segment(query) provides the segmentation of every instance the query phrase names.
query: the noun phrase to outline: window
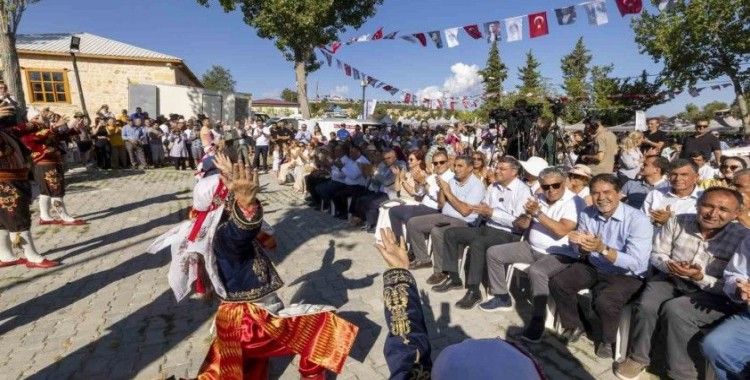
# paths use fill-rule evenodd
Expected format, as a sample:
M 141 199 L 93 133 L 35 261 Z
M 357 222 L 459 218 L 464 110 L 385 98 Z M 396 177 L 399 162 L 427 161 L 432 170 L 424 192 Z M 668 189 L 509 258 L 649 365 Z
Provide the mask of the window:
M 32 103 L 42 102 L 47 103 L 70 103 L 70 95 L 66 72 L 63 70 L 48 70 L 26 69 L 26 75 L 29 88 L 29 92 Z

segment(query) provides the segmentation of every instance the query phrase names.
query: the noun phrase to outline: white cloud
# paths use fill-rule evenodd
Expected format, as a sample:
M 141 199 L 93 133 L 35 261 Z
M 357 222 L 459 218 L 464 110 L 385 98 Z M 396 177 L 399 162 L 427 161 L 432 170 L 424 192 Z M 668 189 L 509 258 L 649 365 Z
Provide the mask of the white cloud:
M 446 78 L 442 86 L 429 86 L 417 91 L 416 95 L 420 98 L 429 98 L 434 99 L 446 96 L 455 96 L 466 95 L 479 90 L 482 84 L 482 75 L 479 73 L 480 69 L 477 65 L 470 65 L 461 62 L 451 65 L 452 75 Z
M 332 96 L 345 97 L 349 94 L 349 90 L 348 86 L 344 85 L 339 85 L 330 91 L 330 95 Z

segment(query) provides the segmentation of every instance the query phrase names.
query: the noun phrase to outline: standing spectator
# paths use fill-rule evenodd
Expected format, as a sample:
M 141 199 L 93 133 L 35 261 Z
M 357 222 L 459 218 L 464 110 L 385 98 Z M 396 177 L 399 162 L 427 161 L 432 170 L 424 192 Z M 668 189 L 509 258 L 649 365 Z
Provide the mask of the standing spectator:
M 147 114 L 146 114 L 143 112 L 141 107 L 136 107 L 136 109 L 134 113 L 130 115 L 129 119 L 132 121 L 132 120 L 136 119 L 140 119 L 142 120 L 146 118 Z M 128 111 L 122 110 L 126 112 Z
M 94 146 L 97 165 L 98 168 L 107 170 L 111 169 L 111 147 L 107 130 L 107 120 L 102 118 L 96 118 L 96 125 L 92 133 L 95 140 Z
M 175 166 L 175 170 L 185 170 L 187 169 L 185 160 L 188 158 L 188 152 L 187 137 L 183 131 L 176 127 L 169 135 L 169 140 L 171 145 L 169 154 Z
M 667 145 L 669 141 L 669 138 L 665 132 L 660 129 L 660 119 L 655 117 L 647 119 L 647 124 L 648 130 L 644 133 L 644 137 L 641 148 L 645 156 L 660 155 L 662 151 Z
M 337 130 L 335 134 L 338 141 L 344 142 L 349 139 L 350 139 L 351 135 L 350 134 L 346 128 L 346 124 L 343 123 L 339 125 L 339 129 Z
M 200 132 L 198 127 L 193 118 L 187 122 L 183 119 L 178 119 L 176 123 L 178 129 L 184 132 L 187 139 L 186 142 L 189 148 L 188 150 L 190 167 L 193 169 L 199 165 L 203 157 L 204 153 L 202 142 L 200 138 Z
M 102 119 L 106 119 L 113 118 L 115 115 L 109 110 L 109 106 L 107 104 L 103 104 L 97 112 L 97 116 Z
M 126 125 L 130 122 L 130 118 L 126 109 L 122 109 L 120 114 L 116 116 L 116 119 L 121 122 L 122 122 L 122 125 Z
M 122 135 L 122 122 L 113 118 L 108 118 L 106 128 L 108 135 L 111 148 L 111 167 L 114 169 L 126 168 L 128 165 L 128 159 L 124 141 Z
M 601 358 L 611 359 L 622 308 L 642 286 L 644 277 L 647 272 L 652 243 L 653 229 L 648 222 L 648 218 L 638 210 L 620 202 L 620 189 L 618 179 L 613 174 L 601 174 L 593 177 L 590 187 L 594 206 L 589 206 L 578 216 L 578 229 L 567 236 L 575 249 L 582 259 L 555 275 L 550 282 L 550 291 L 555 301 L 563 329 L 562 338 L 568 343 L 578 340 L 583 332 L 583 324 L 579 315 L 577 293 L 583 289 L 591 289 L 593 309 L 599 318 L 601 330 L 594 333 L 602 338 L 596 345 L 596 355 Z
M 125 147 L 133 169 L 145 169 L 146 165 L 145 157 L 143 149 L 146 142 L 146 134 L 142 126 L 142 121 L 139 117 L 132 120 L 131 124 L 126 125 L 122 130 L 122 136 L 125 143 Z
M 708 132 L 709 121 L 704 119 L 700 119 L 695 122 L 695 135 L 685 137 L 682 143 L 682 147 L 679 158 L 689 159 L 694 151 L 697 151 L 702 153 L 704 157 L 710 158 L 712 153 L 714 154 L 716 162 L 720 162 L 721 158 L 721 150 L 719 140 L 717 137 Z
M 237 155 L 238 162 L 244 162 L 250 165 L 249 150 L 249 143 L 245 129 L 244 129 L 242 121 L 236 120 L 234 126 L 234 130 L 237 136 L 234 142 L 234 147 L 236 151 Z
M 623 139 L 620 151 L 618 177 L 622 186 L 629 180 L 634 180 L 640 171 L 644 160 L 644 156 L 640 149 L 643 139 L 643 134 L 638 131 L 632 131 Z
M 74 131 L 75 135 L 74 139 L 81 156 L 81 160 L 84 165 L 89 165 L 91 161 L 91 156 L 93 148 L 93 144 L 89 123 L 89 119 L 81 112 L 75 112 L 74 117 L 68 124 L 68 128 Z
M 270 138 L 271 132 L 269 127 L 265 127 L 262 122 L 258 119 L 255 124 L 252 134 L 255 141 L 255 148 L 253 162 L 253 166 L 260 171 L 268 171 L 268 159 Z
M 164 163 L 164 155 L 163 135 L 160 128 L 152 122 L 149 119 L 146 124 L 145 130 L 149 147 L 151 159 L 151 163 L 153 167 L 161 167 Z
M 613 173 L 614 169 L 615 157 L 618 151 L 617 138 L 613 133 L 605 128 L 599 119 L 595 118 L 589 118 L 586 122 L 586 133 L 592 137 L 594 143 L 592 152 L 587 152 L 579 157 L 582 163 L 587 164 L 591 169 L 593 175 L 608 173 Z

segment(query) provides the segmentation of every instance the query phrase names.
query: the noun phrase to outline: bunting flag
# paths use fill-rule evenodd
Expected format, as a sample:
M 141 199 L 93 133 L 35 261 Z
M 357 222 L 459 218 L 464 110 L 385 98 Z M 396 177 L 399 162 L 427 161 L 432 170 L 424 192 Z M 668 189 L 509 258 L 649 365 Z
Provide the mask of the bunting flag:
M 488 44 L 489 43 L 494 42 L 500 38 L 500 21 L 492 21 L 484 24 L 484 29 Z
M 576 22 L 577 14 L 574 6 L 571 6 L 563 8 L 555 9 L 557 20 L 559 25 L 570 25 Z
M 365 42 L 370 40 L 370 35 L 368 34 L 366 34 L 356 38 L 354 41 L 357 42 Z
M 586 8 L 589 24 L 598 26 L 603 25 L 608 23 L 608 17 L 606 9 L 606 5 L 604 1 L 600 0 L 596 0 L 584 4 L 585 9 Z
M 523 29 L 523 17 L 519 16 L 519 17 L 505 19 L 506 30 L 507 40 L 509 42 L 513 42 L 522 40 L 523 36 L 522 27 Z
M 324 50 L 322 50 L 322 53 L 325 57 L 327 61 L 328 66 L 330 67 L 332 64 L 332 55 L 326 51 Z
M 462 103 L 464 108 L 468 108 L 469 106 L 469 102 L 467 96 L 463 96 Z
M 457 27 L 455 28 L 451 28 L 444 30 L 445 36 L 446 47 L 451 48 L 458 46 L 459 45 L 458 36 L 459 28 Z
M 641 12 L 642 8 L 642 0 L 615 0 L 616 4 L 621 15 L 623 17 L 628 14 L 637 14 Z
M 724 88 L 729 87 L 734 85 L 731 83 L 724 83 L 726 84 L 722 84 L 721 87 Z
M 408 103 L 407 104 L 411 103 L 411 95 L 410 93 L 406 93 L 404 97 L 404 103 Z
M 423 47 L 426 47 L 427 43 L 425 34 L 423 33 L 414 33 L 416 34 L 412 34 L 419 42 Z
M 358 70 L 354 68 L 352 68 L 352 75 L 354 79 L 359 80 L 360 78 L 360 74 Z
M 352 74 L 351 66 L 347 65 L 349 64 L 344 64 L 344 71 L 347 76 L 351 76 Z
M 397 36 L 398 32 L 399 31 L 395 31 L 385 35 L 383 38 L 384 39 L 393 40 Z
M 389 85 L 385 85 L 384 87 L 383 85 L 383 90 L 388 91 L 390 91 L 392 88 L 393 87 Z
M 390 95 L 394 95 L 400 91 L 398 88 L 393 87 L 389 90 L 386 90 L 392 94 Z
M 440 31 L 430 31 L 432 32 L 427 32 L 430 37 L 430 38 L 435 44 L 438 49 L 442 49 L 443 47 L 443 43 L 441 33 Z
M 404 40 L 412 43 L 416 43 L 418 42 L 415 36 L 411 35 L 406 35 L 399 37 Z
M 482 38 L 482 34 L 477 24 L 473 24 L 471 25 L 467 25 L 463 27 L 464 31 L 470 36 L 474 39 L 480 39 Z
M 337 68 L 340 70 L 342 69 L 342 62 L 338 59 L 336 59 Z
M 383 27 L 380 27 L 372 36 L 371 40 L 373 41 L 382 39 L 383 37 Z
M 693 97 L 698 97 L 703 89 L 704 88 L 689 88 L 688 93 Z
M 337 50 L 341 47 L 341 42 L 337 41 L 335 41 L 331 43 L 331 47 L 330 50 L 332 54 L 336 54 Z
M 658 4 L 658 9 L 662 12 L 669 10 L 670 10 L 676 5 L 677 1 L 678 0 L 660 0 Z
M 721 85 L 712 85 L 710 88 L 714 90 L 719 90 L 721 89 Z
M 546 11 L 530 14 L 528 15 L 529 27 L 530 38 L 535 38 L 543 36 L 549 34 L 548 26 L 547 21 Z

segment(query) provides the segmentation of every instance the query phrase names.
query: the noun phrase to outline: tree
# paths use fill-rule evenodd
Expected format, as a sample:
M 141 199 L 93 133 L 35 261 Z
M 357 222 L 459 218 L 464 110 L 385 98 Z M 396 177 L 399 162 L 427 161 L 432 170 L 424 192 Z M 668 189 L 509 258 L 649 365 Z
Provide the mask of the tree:
M 293 1 L 275 0 L 264 1 L 256 0 L 217 0 L 226 13 L 238 9 L 242 11 L 245 23 L 256 29 L 258 37 L 274 40 L 277 47 L 288 61 L 294 62 L 298 97 L 303 118 L 310 118 L 310 111 L 307 95 L 307 74 L 318 69 L 320 65 L 314 53 L 316 47 L 327 45 L 337 40 L 337 34 L 344 31 L 347 27 L 359 28 L 367 19 L 375 14 L 376 6 L 382 4 L 383 0 L 297 0 Z M 208 6 L 210 0 L 195 0 L 200 4 Z
M 523 95 L 531 94 L 536 97 L 544 95 L 544 88 L 541 74 L 539 70 L 540 62 L 536 59 L 531 50 L 527 52 L 525 65 L 519 69 L 519 75 L 518 77 L 521 83 L 518 87 L 519 93 Z
M 282 100 L 289 102 L 298 102 L 298 93 L 288 88 L 286 88 L 281 92 L 280 96 Z
M 218 65 L 214 65 L 204 73 L 201 79 L 203 86 L 207 89 L 217 91 L 234 92 L 236 81 L 234 80 L 230 71 L 222 66 Z
M 580 121 L 584 116 L 583 108 L 588 98 L 588 90 L 586 81 L 589 71 L 589 65 L 592 59 L 590 52 L 585 46 L 582 36 L 580 37 L 571 53 L 563 57 L 561 61 L 561 67 L 563 75 L 563 88 L 570 101 L 566 110 L 565 121 L 571 123 Z
M 620 86 L 620 82 L 618 79 L 609 77 L 615 67 L 611 64 L 602 66 L 595 65 L 591 69 L 591 99 L 592 105 L 596 110 L 597 114 L 606 125 L 617 125 L 630 119 L 633 114 L 631 110 L 621 102 L 622 97 L 619 92 Z
M 503 82 L 508 77 L 507 67 L 501 60 L 496 39 L 492 44 L 489 52 L 486 67 L 480 71 L 485 89 L 484 93 L 485 99 L 480 112 L 485 118 L 489 116 L 489 112 L 501 106 L 501 102 L 503 89 Z
M 26 106 L 21 77 L 20 66 L 16 46 L 16 32 L 21 20 L 23 13 L 28 5 L 34 3 L 38 2 L 38 0 L 0 0 L 0 62 L 2 62 L 2 79 L 8 86 L 10 92 L 16 99 L 21 110 L 25 110 Z
M 750 117 L 747 103 L 743 95 L 743 86 L 747 86 L 750 67 L 745 65 L 750 49 L 750 31 L 747 21 L 750 17 L 750 3 L 746 0 L 693 0 L 689 2 L 678 2 L 671 8 L 657 14 L 651 14 L 645 9 L 641 16 L 633 19 L 632 26 L 635 32 L 635 41 L 640 47 L 641 53 L 648 53 L 654 61 L 663 63 L 661 78 L 666 86 L 673 90 L 695 85 L 698 80 L 710 80 L 726 75 L 732 82 L 745 129 L 745 134 L 750 134 Z

